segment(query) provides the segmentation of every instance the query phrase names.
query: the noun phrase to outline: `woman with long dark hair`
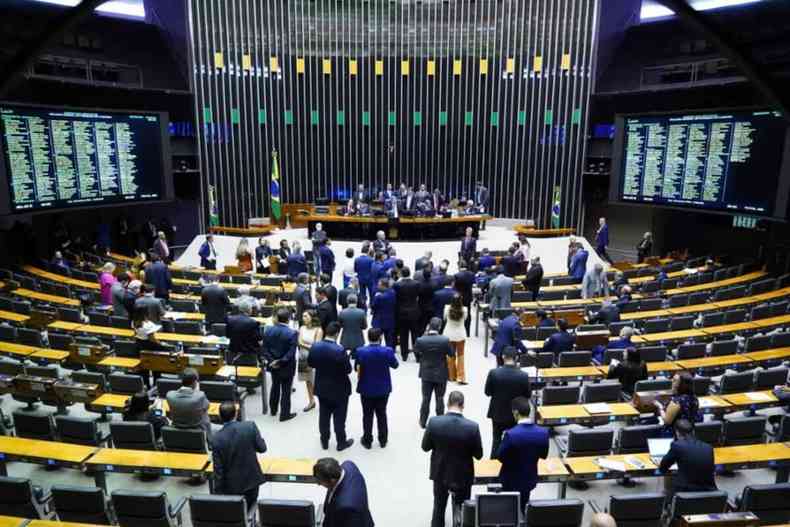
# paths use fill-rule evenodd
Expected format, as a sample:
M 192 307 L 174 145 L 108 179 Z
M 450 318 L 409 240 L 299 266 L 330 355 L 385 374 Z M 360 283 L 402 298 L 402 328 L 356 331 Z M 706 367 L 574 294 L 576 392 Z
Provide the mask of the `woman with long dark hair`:
M 443 315 L 445 323 L 443 334 L 449 338 L 451 346 L 455 349 L 455 357 L 448 357 L 449 381 L 456 381 L 460 384 L 467 384 L 466 381 L 464 363 L 464 348 L 466 336 L 466 331 L 464 322 L 468 315 L 467 307 L 464 306 L 462 298 L 460 294 L 455 294 L 452 299 L 449 305 L 445 306 Z
M 694 392 L 694 377 L 689 373 L 684 371 L 675 375 L 673 379 L 672 390 L 673 394 L 671 400 L 665 407 L 658 399 L 655 403 L 657 411 L 663 422 L 666 430 L 671 432 L 673 424 L 679 419 L 685 419 L 692 423 L 702 422 L 703 416 L 699 406 L 699 401 Z

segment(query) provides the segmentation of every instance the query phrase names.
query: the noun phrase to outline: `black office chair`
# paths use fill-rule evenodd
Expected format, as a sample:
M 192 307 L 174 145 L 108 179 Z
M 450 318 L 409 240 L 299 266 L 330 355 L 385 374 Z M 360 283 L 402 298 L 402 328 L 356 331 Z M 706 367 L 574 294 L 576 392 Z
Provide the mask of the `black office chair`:
M 89 418 L 59 415 L 55 417 L 56 432 L 60 441 L 68 443 L 90 446 L 100 446 L 106 442 L 108 436 L 102 435 L 98 427 L 95 419 Z
M 617 527 L 661 527 L 665 500 L 665 495 L 658 493 L 646 493 L 642 494 L 638 494 L 618 496 L 611 496 L 609 506 L 609 514 L 615 519 Z
M 738 352 L 738 341 L 734 339 L 729 340 L 722 340 L 714 341 L 711 346 L 710 356 L 714 357 L 717 356 L 723 356 L 735 354 Z
M 697 439 L 714 447 L 718 446 L 722 443 L 723 431 L 723 425 L 722 421 L 712 420 L 694 424 L 694 434 Z
M 131 340 L 115 340 L 112 346 L 116 356 L 120 357 L 129 358 L 136 358 L 140 355 L 138 349 L 136 342 Z
M 778 484 L 749 485 L 744 488 L 737 510 L 757 514 L 761 525 L 781 524 L 790 522 L 790 483 L 776 483 Z
M 716 313 L 712 313 L 703 315 L 702 320 L 702 327 L 710 327 L 714 326 L 723 325 L 725 318 L 725 314 L 721 312 Z
M 48 341 L 51 348 L 64 351 L 70 351 L 72 342 L 75 341 L 71 335 L 59 333 L 49 332 L 48 335 Z
M 752 372 L 741 372 L 743 373 L 726 374 L 722 375 L 719 389 L 719 393 L 724 394 L 728 394 L 751 391 L 754 384 L 754 376 Z
M 676 351 L 676 360 L 703 358 L 706 353 L 706 345 L 703 343 L 688 343 L 686 344 L 681 344 Z
M 768 420 L 767 416 L 758 416 L 742 417 L 725 420 L 723 426 L 724 446 L 732 446 L 761 443 L 765 442 L 766 436 L 766 425 Z
M 657 378 L 655 379 L 643 380 L 635 382 L 635 392 L 641 392 L 658 391 L 671 390 L 672 386 L 672 380 L 665 378 Z
M 617 360 L 623 363 L 624 357 L 624 351 L 626 350 L 620 349 L 605 349 L 602 364 L 605 365 L 609 365 L 612 360 Z
M 669 515 L 673 525 L 681 517 L 686 515 L 701 514 L 715 514 L 727 511 L 727 493 L 724 491 L 713 491 L 711 492 L 682 492 L 675 494 L 672 500 Z
M 169 426 L 165 426 L 161 428 L 163 446 L 166 451 L 190 453 L 207 453 L 207 445 L 205 435 L 205 431 L 201 429 L 181 429 Z
M 580 386 L 547 386 L 541 390 L 541 404 L 546 406 L 550 405 L 573 404 L 577 404 L 580 396 Z
M 554 363 L 554 352 L 538 352 L 535 356 L 533 360 L 533 364 L 536 368 L 540 369 L 544 369 L 553 367 Z M 529 357 L 527 354 L 523 356 Z
M 54 509 L 60 521 L 101 525 L 109 525 L 113 523 L 113 518 L 109 508 L 109 503 L 102 489 L 94 487 L 88 487 L 57 485 L 51 488 L 52 497 Z
M 558 366 L 561 367 L 578 367 L 589 366 L 592 361 L 592 352 L 588 351 L 568 351 L 559 353 Z
M 175 333 L 183 334 L 196 335 L 203 335 L 203 325 L 201 322 L 189 320 L 174 320 L 174 329 Z
M 589 429 L 571 430 L 567 438 L 567 445 L 563 445 L 565 438 L 561 437 L 557 437 L 558 444 L 562 447 L 565 446 L 565 457 L 601 456 L 610 455 L 614 436 L 614 431 L 610 429 L 596 428 L 598 429 Z
M 783 333 L 775 333 L 772 337 L 772 341 L 771 346 L 775 348 L 784 347 L 790 347 L 790 332 L 785 332 Z
M 174 507 L 170 505 L 164 491 L 141 492 L 118 490 L 111 493 L 113 508 L 120 527 L 174 527 L 182 525 L 182 510 L 187 501 L 187 498 L 181 498 Z
M 783 315 L 787 313 L 790 302 L 786 300 L 782 300 L 784 301 L 774 302 L 770 304 L 771 308 L 771 316 L 774 317 Z
M 676 331 L 689 330 L 693 328 L 695 317 L 691 315 L 686 316 L 674 317 L 670 319 L 669 331 Z
M 119 329 L 131 329 L 131 321 L 128 317 L 118 316 L 111 316 L 110 321 L 111 327 Z
M 660 282 L 656 280 L 652 280 L 654 281 L 645 282 L 642 284 L 640 289 L 641 293 L 646 294 L 656 293 L 660 291 Z M 651 307 L 651 310 L 656 308 Z
M 156 390 L 159 397 L 165 398 L 170 391 L 178 390 L 182 385 L 182 383 L 180 379 L 173 378 L 169 377 L 161 377 L 156 380 Z M 201 391 L 202 389 L 202 383 L 201 384 Z
M 584 510 L 584 502 L 577 499 L 566 499 L 564 500 L 530 500 L 526 507 L 525 518 L 526 527 L 579 527 L 582 521 Z
M 191 301 L 187 300 L 171 299 L 169 303 L 173 310 L 177 312 L 185 312 L 189 313 L 198 311 L 196 302 Z
M 576 329 L 577 332 L 606 331 L 608 327 L 604 324 L 582 324 L 584 325 L 579 325 Z
M 626 320 L 628 321 L 613 322 L 609 324 L 609 330 L 611 336 L 619 336 L 622 329 L 626 327 L 634 327 L 634 322 L 630 320 Z
M 652 311 L 660 309 L 663 307 L 663 300 L 660 298 L 651 298 L 647 299 L 642 299 L 640 302 L 639 311 Z
M 788 368 L 781 367 L 777 368 L 773 368 L 760 371 L 757 372 L 756 376 L 754 390 L 770 390 L 777 386 L 786 384 L 788 376 Z
M 133 395 L 145 389 L 143 379 L 137 375 L 118 373 L 111 373 L 108 377 L 108 382 L 111 392 L 116 394 Z
M 38 377 L 53 379 L 59 379 L 59 370 L 57 366 L 49 366 L 27 365 L 25 369 L 26 374 Z
M 56 431 L 52 415 L 18 411 L 14 411 L 12 414 L 15 430 L 17 437 L 40 440 L 53 441 L 56 439 Z
M 19 361 L 18 361 L 4 357 L 0 357 L 0 374 L 11 376 L 15 376 L 24 373 L 24 365 Z
M 15 327 L 5 324 L 0 324 L 0 341 L 13 342 L 17 342 L 17 330 Z
M 771 335 L 760 335 L 749 337 L 746 341 L 744 351 L 748 353 L 749 352 L 760 351 L 768 349 L 771 347 L 772 337 Z
M 748 295 L 751 296 L 760 294 L 768 292 L 772 290 L 775 284 L 775 279 L 766 279 L 768 280 L 763 280 L 750 284 L 748 290 Z
M 762 319 L 771 317 L 771 307 L 767 304 L 762 304 L 764 305 L 759 305 L 752 308 L 751 313 L 751 320 L 754 321 Z
M 747 311 L 744 309 L 733 309 L 735 310 L 725 311 L 725 324 L 733 324 L 743 322 L 746 320 Z
M 106 327 L 111 327 L 110 315 L 105 312 L 91 311 L 88 314 L 89 321 L 91 325 L 96 325 Z
M 17 341 L 21 344 L 37 347 L 45 347 L 44 341 L 42 335 L 38 330 L 25 328 L 17 328 Z
M 660 437 L 663 430 L 662 425 L 637 425 L 635 426 L 627 426 L 620 429 L 615 446 L 614 452 L 618 454 L 629 454 L 646 452 L 648 448 L 648 439 Z
M 689 295 L 685 294 L 679 294 L 669 297 L 669 308 L 674 308 L 687 306 L 689 303 Z
M 712 384 L 712 380 L 710 377 L 696 376 L 693 379 L 693 387 L 694 395 L 699 396 L 697 397 L 708 395 L 710 392 L 710 388 Z
M 659 333 L 669 331 L 670 323 L 671 319 L 667 318 L 659 318 L 655 319 L 649 319 L 644 322 L 643 329 L 644 333 Z
M 51 495 L 44 492 L 42 488 L 33 485 L 29 479 L 0 476 L 0 516 L 9 516 L 34 519 L 49 519 L 52 515 L 49 506 Z
M 220 323 L 213 323 L 210 327 L 210 333 L 217 336 L 222 337 L 226 337 L 226 324 Z
M 254 523 L 254 508 L 251 509 L 252 514 L 248 514 L 245 500 L 242 496 L 208 495 L 193 495 L 189 497 L 190 518 L 193 527 L 248 527 Z
M 258 499 L 258 520 L 261 527 L 314 527 L 316 522 L 315 517 L 315 506 L 311 501 L 303 500 L 267 499 Z
M 25 301 L 20 301 L 12 300 L 13 310 L 15 312 L 22 315 L 30 315 L 32 310 L 32 303 Z
M 698 305 L 702 304 L 707 303 L 709 296 L 709 292 L 696 292 L 690 294 L 688 301 L 689 305 Z
M 98 372 L 94 372 L 86 370 L 79 370 L 71 373 L 70 377 L 75 382 L 90 384 L 97 384 L 105 392 L 107 385 L 105 374 Z
M 646 346 L 638 348 L 638 349 L 641 360 L 645 362 L 663 362 L 667 360 L 668 350 L 666 346 Z
M 142 422 L 129 421 L 125 422 L 110 422 L 110 432 L 112 441 L 114 448 L 138 450 L 157 450 L 157 445 L 152 425 L 148 422 Z
M 623 394 L 622 389 L 622 385 L 618 382 L 603 382 L 605 383 L 593 384 L 588 384 L 584 386 L 583 399 L 584 403 L 615 402 L 619 402 Z
M 536 335 L 534 340 L 544 340 L 548 338 L 553 334 L 557 332 L 557 329 L 553 327 L 537 327 L 536 330 Z

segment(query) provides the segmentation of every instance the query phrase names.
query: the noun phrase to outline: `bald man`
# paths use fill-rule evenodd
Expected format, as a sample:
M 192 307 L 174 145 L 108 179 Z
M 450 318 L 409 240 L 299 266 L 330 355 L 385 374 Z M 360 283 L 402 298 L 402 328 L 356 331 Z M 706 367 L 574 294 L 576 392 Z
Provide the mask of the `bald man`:
M 592 516 L 589 526 L 592 527 L 618 527 L 614 519 L 611 515 L 604 513 L 597 513 Z

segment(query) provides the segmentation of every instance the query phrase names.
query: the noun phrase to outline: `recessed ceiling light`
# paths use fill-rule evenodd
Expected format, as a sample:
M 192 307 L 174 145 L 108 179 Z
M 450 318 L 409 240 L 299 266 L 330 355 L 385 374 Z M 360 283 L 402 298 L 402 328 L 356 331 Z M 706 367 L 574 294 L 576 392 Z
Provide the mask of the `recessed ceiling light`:
M 110 0 L 100 5 L 95 11 L 104 14 L 144 19 L 145 17 L 145 9 L 143 4 L 143 0 Z M 32 0 L 38 2 L 59 5 L 69 7 L 73 7 L 80 3 L 80 0 Z
M 702 11 L 728 7 L 740 6 L 760 2 L 763 0 L 690 0 L 690 4 L 695 10 Z M 674 15 L 674 12 L 668 8 L 652 0 L 644 0 L 640 14 L 641 20 L 647 20 L 666 17 Z

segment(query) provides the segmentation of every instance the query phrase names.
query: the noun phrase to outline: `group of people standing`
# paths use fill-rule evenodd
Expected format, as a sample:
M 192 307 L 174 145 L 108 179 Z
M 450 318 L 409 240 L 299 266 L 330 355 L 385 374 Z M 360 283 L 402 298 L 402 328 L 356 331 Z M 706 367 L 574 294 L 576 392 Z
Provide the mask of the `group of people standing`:
M 461 215 L 483 214 L 488 210 L 489 192 L 482 182 L 478 182 L 469 197 L 462 195 L 459 199 L 450 200 L 437 188 L 430 192 L 425 184 L 420 184 L 417 190 L 403 182 L 396 191 L 391 183 L 386 185 L 385 189 L 377 193 L 366 189 L 364 184 L 360 184 L 347 201 L 343 211 L 344 215 L 369 215 L 374 213 L 372 206 L 376 200 L 383 208 L 383 212 L 394 218 L 407 215 L 430 216 L 454 212 Z

